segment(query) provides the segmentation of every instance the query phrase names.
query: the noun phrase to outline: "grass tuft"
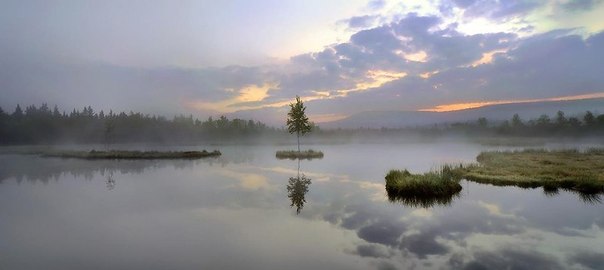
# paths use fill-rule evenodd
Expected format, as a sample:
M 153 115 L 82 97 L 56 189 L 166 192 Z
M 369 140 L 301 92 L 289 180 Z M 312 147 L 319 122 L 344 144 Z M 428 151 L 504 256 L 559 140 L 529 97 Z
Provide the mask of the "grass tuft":
M 452 200 L 453 196 L 459 193 L 462 188 L 459 183 L 460 177 L 457 168 L 449 165 L 444 165 L 437 170 L 433 170 L 423 174 L 413 174 L 406 170 L 392 170 L 385 176 L 386 184 L 386 190 L 391 201 L 399 201 L 411 206 L 429 207 L 435 204 L 449 204 Z

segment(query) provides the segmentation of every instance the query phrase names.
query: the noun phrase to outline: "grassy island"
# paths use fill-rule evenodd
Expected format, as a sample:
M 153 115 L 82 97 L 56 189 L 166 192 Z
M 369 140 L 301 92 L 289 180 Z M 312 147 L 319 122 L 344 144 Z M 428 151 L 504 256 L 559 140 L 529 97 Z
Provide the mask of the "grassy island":
M 290 151 L 277 151 L 276 154 L 276 158 L 281 159 L 308 159 L 319 158 L 323 158 L 324 154 L 320 151 L 309 150 L 303 151 L 298 151 L 292 150 Z
M 535 188 L 540 187 L 550 190 L 560 188 L 589 193 L 595 193 L 604 192 L 604 149 L 589 149 L 584 151 L 572 150 L 540 150 L 528 149 L 520 151 L 500 151 L 482 152 L 477 158 L 478 163 L 458 168 L 458 173 L 468 180 L 481 183 L 505 186 L 514 186 Z
M 459 183 L 460 177 L 456 168 L 446 165 L 437 170 L 435 170 L 422 174 L 413 174 L 406 170 L 391 170 L 386 176 L 386 190 L 391 201 L 399 201 L 409 205 L 428 207 L 437 204 L 447 204 L 451 202 L 452 198 L 462 190 L 462 186 Z
M 167 151 L 163 152 L 157 151 L 120 151 L 116 150 L 108 151 L 97 151 L 93 150 L 91 151 L 55 151 L 42 153 L 41 156 L 46 157 L 74 158 L 85 159 L 195 159 L 209 157 L 216 157 L 221 155 L 221 152 L 216 150 L 211 152 L 205 150 L 201 151 Z
M 542 187 L 547 194 L 556 194 L 559 188 L 580 193 L 584 195 L 604 193 L 604 149 L 589 149 L 584 151 L 572 150 L 558 150 L 527 149 L 520 151 L 492 151 L 480 153 L 477 158 L 478 163 L 457 166 L 445 165 L 439 170 L 421 174 L 412 174 L 406 170 L 391 170 L 386 177 L 386 189 L 391 200 L 424 206 L 427 197 L 429 202 L 436 200 L 436 203 L 446 202 L 451 199 L 447 197 L 462 190 L 457 180 L 464 179 L 475 182 L 500 186 L 515 186 L 523 188 L 535 188 Z

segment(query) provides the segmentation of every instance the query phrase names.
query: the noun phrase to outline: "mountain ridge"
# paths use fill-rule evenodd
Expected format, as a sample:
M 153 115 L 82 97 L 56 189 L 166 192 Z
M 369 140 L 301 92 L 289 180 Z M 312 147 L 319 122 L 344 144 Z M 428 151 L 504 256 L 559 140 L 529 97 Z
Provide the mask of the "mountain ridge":
M 494 121 L 498 122 L 511 119 L 514 114 L 518 114 L 524 121 L 536 118 L 543 114 L 546 114 L 552 117 L 559 111 L 563 111 L 567 117 L 574 116 L 582 116 L 586 111 L 590 111 L 595 114 L 604 113 L 604 98 L 589 99 L 566 101 L 555 101 L 520 103 L 500 104 L 447 112 L 405 111 L 388 110 L 382 111 L 366 111 L 354 114 L 346 118 L 334 121 L 320 123 L 319 127 L 328 129 L 341 128 L 399 128 L 451 123 L 474 121 L 481 117 L 485 117 L 490 121 Z

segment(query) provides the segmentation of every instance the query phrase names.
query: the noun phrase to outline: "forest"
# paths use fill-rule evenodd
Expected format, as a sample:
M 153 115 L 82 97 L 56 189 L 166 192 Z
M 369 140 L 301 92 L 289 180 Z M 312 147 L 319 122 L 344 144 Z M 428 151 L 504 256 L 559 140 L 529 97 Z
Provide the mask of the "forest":
M 252 143 L 260 140 L 272 142 L 286 142 L 292 138 L 284 128 L 274 128 L 255 120 L 232 119 L 222 116 L 215 119 L 211 117 L 204 121 L 190 116 L 179 115 L 169 119 L 163 116 L 151 115 L 136 112 L 120 113 L 97 111 L 88 106 L 80 110 L 74 109 L 69 113 L 63 112 L 55 105 L 51 110 L 46 103 L 40 106 L 30 105 L 23 110 L 18 104 L 13 112 L 6 112 L 0 107 L 0 145 L 48 144 L 65 143 L 100 143 L 104 144 L 125 143 Z M 454 135 L 473 137 L 587 137 L 604 135 L 604 114 L 596 115 L 589 111 L 585 112 L 581 117 L 575 116 L 568 117 L 560 110 L 554 117 L 543 115 L 535 119 L 524 120 L 517 114 L 504 121 L 492 121 L 485 118 L 459 123 L 445 123 L 437 125 L 400 128 L 362 129 L 321 129 L 312 123 L 313 132 L 307 136 L 314 140 L 335 141 L 363 137 L 379 140 L 380 137 L 436 137 Z
M 262 123 L 251 120 L 235 119 L 228 119 L 222 116 L 217 119 L 208 118 L 205 122 L 190 116 L 179 115 L 170 119 L 160 116 L 131 112 L 127 113 L 123 112 L 118 113 L 101 111 L 95 112 L 90 106 L 84 107 L 81 111 L 75 109 L 68 114 L 60 111 L 56 105 L 52 110 L 45 103 L 38 107 L 32 105 L 22 109 L 19 105 L 11 114 L 4 112 L 0 107 L 0 144 L 6 145 L 19 144 L 85 143 L 103 143 L 107 144 L 120 143 L 161 143 L 210 141 L 215 142 L 236 139 L 252 138 L 277 133 L 277 130 Z

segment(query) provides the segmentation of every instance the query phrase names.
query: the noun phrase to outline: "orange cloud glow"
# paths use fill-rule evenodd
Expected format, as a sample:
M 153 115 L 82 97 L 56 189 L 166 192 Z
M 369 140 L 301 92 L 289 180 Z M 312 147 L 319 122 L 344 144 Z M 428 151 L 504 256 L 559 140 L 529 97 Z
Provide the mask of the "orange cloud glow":
M 521 103 L 544 102 L 551 101 L 564 101 L 579 100 L 597 98 L 604 98 L 604 92 L 600 92 L 596 93 L 587 94 L 579 95 L 548 98 L 536 99 L 512 100 L 486 101 L 482 102 L 476 102 L 460 103 L 440 105 L 431 108 L 421 109 L 418 111 L 437 112 L 442 112 L 455 111 L 482 107 L 492 105 L 508 104 Z
M 270 90 L 278 89 L 278 84 L 274 83 L 266 83 L 262 85 L 248 85 L 238 90 L 238 95 L 229 99 L 217 102 L 194 101 L 186 102 L 186 106 L 198 109 L 215 111 L 220 112 L 233 112 L 237 110 L 253 108 L 258 106 L 250 106 L 245 104 L 249 102 L 258 102 L 263 100 L 267 97 Z M 235 92 L 235 89 L 225 89 L 225 91 L 231 92 Z
M 426 62 L 428 57 L 427 53 L 425 51 L 421 51 L 414 53 L 405 53 L 401 51 L 402 52 L 397 52 L 398 55 L 409 61 L 418 62 Z
M 355 88 L 338 90 L 337 91 L 340 95 L 338 96 L 345 96 L 351 92 L 361 91 L 382 86 L 386 83 L 397 80 L 408 75 L 404 72 L 396 72 L 384 70 L 368 70 L 366 76 L 371 79 L 367 81 L 363 81 L 356 83 Z
M 470 66 L 475 67 L 483 64 L 487 64 L 492 62 L 493 60 L 493 56 L 497 53 L 504 53 L 508 51 L 505 49 L 503 50 L 496 50 L 484 53 L 482 55 L 481 59 L 478 60 L 470 64 Z

